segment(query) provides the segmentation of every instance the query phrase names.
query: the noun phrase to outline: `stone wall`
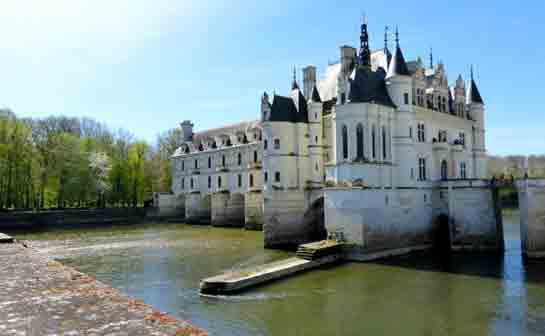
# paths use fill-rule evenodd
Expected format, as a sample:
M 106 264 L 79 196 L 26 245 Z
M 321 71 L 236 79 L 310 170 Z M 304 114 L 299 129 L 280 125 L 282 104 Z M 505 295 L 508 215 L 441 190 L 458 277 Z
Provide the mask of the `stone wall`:
M 430 190 L 410 189 L 402 190 L 349 188 L 330 188 L 325 190 L 325 218 L 327 232 L 340 234 L 349 243 L 360 247 L 370 252 L 427 244 L 431 243 L 433 231 L 433 210 Z
M 521 222 L 521 235 L 523 252 L 527 257 L 534 258 L 545 258 L 545 180 L 520 180 L 516 182 L 519 193 L 520 214 Z
M 186 195 L 185 200 L 185 207 L 186 223 L 191 224 L 211 224 L 211 195 L 206 195 L 204 196 L 199 193 L 191 193 Z
M 142 208 L 111 208 L 109 209 L 90 209 L 86 210 L 76 209 L 44 211 L 37 212 L 31 211 L 20 211 L 0 212 L 0 231 L 4 231 L 38 229 L 59 226 L 86 225 L 132 224 L 144 221 L 146 218 L 146 209 Z
M 483 182 L 473 182 L 461 181 L 459 182 L 449 182 L 448 190 L 446 194 L 448 197 L 448 215 L 450 220 L 451 230 L 451 241 L 453 249 L 478 250 L 493 250 L 498 251 L 503 250 L 503 231 L 500 207 L 496 189 L 489 187 L 487 183 Z
M 218 193 L 214 193 L 211 197 L 211 223 L 213 226 L 228 227 L 244 227 L 245 219 L 245 211 L 244 209 L 245 199 L 243 194 L 237 193 L 232 194 L 228 192 L 220 192 Z
M 320 222 L 312 219 L 317 211 L 310 209 L 317 196 L 312 192 L 295 190 L 285 191 L 279 190 L 277 191 L 267 191 L 264 197 L 264 227 L 265 247 L 270 248 L 289 248 L 313 241 L 319 240 L 324 237 L 319 236 L 321 231 L 319 227 Z
M 185 217 L 185 195 L 176 195 L 168 193 L 154 193 L 153 198 L 153 207 L 149 208 L 147 214 L 148 218 L 153 219 L 157 219 L 161 220 L 168 219 L 176 219 L 183 220 Z
M 245 215 L 245 228 L 248 230 L 263 230 L 263 192 L 247 192 L 244 199 L 245 203 L 244 205 Z

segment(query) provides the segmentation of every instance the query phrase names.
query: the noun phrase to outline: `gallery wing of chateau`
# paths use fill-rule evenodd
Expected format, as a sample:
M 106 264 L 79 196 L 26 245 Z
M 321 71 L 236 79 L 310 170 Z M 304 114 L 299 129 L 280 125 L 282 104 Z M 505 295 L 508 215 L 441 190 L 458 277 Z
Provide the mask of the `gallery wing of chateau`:
M 262 94 L 259 121 L 252 121 L 197 133 L 193 133 L 193 122 L 182 122 L 183 143 L 172 157 L 173 171 L 173 193 L 185 197 L 186 217 L 198 220 L 210 215 L 201 208 L 212 207 L 212 223 L 214 218 L 215 196 L 205 202 L 207 195 L 230 195 L 218 202 L 246 203 L 242 210 L 247 221 L 255 213 L 258 227 L 267 220 L 267 211 L 275 207 L 284 209 L 271 217 L 278 221 L 294 207 L 309 208 L 313 198 L 309 193 L 320 194 L 325 187 L 349 185 L 384 190 L 431 188 L 440 181 L 484 179 L 486 175 L 486 157 L 484 119 L 484 103 L 473 76 L 467 81 L 460 76 L 450 86 L 444 63 L 433 64 L 433 58 L 425 65 L 421 59 L 406 61 L 397 30 L 394 49 L 390 51 L 386 35 L 384 46 L 373 52 L 370 48 L 367 23 L 362 23 L 359 49 L 341 45 L 339 62 L 329 65 L 318 81 L 315 66 L 304 67 L 302 85 L 294 78 L 288 95 Z M 291 230 L 276 229 L 275 234 L 289 236 Z

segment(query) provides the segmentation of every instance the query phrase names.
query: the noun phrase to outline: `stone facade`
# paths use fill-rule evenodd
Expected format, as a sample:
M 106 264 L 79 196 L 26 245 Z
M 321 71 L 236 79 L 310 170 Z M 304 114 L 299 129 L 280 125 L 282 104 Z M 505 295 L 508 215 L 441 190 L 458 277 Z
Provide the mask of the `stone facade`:
M 519 193 L 519 197 L 521 224 L 521 230 L 522 248 L 523 252 L 527 257 L 534 258 L 545 258 L 545 180 L 531 180 L 527 179 L 517 181 L 517 186 Z

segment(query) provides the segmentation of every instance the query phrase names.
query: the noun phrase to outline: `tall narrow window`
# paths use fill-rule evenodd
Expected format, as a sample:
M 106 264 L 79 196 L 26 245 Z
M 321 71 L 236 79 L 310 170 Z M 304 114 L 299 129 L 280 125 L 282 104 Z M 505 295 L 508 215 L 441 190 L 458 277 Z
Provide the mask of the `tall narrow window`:
M 375 158 L 376 158 L 376 129 L 374 125 L 372 127 L 372 135 L 371 133 L 372 141 L 372 157 Z
M 404 93 L 404 104 L 407 105 L 409 104 L 409 95 L 408 93 Z
M 347 128 L 348 127 L 344 126 L 342 128 L 342 149 L 343 159 L 348 159 L 348 135 Z
M 418 130 L 418 141 L 421 142 L 425 142 L 426 140 L 425 129 L 425 125 L 421 123 L 420 122 L 417 126 Z
M 211 157 L 208 157 L 208 168 L 210 169 L 212 166 L 212 161 Z
M 237 162 L 240 167 L 242 164 L 242 155 L 243 154 L 239 153 L 237 155 Z
M 264 172 L 264 182 L 267 183 L 268 181 L 268 172 Z
M 210 175 L 208 178 L 208 188 L 211 189 L 212 187 L 212 178 Z
M 226 159 L 225 155 L 222 155 L 222 167 L 225 167 L 226 165 Z
M 280 172 L 275 172 L 275 182 L 280 182 L 281 179 Z
M 274 148 L 275 150 L 279 150 L 280 148 L 280 139 L 274 139 Z
M 254 163 L 257 163 L 258 161 L 258 153 L 259 152 L 255 151 L 253 153 L 253 159 Z
M 461 162 L 460 165 L 460 178 L 462 179 L 466 179 L 467 177 L 466 164 L 465 162 Z
M 181 183 L 181 188 L 182 190 L 185 189 L 185 180 L 186 179 L 182 178 Z
M 357 158 L 361 158 L 360 159 L 364 158 L 364 133 L 362 124 L 358 124 L 356 130 L 357 150 Z
M 419 158 L 419 179 L 420 181 L 424 181 L 427 179 L 426 168 L 426 159 L 422 158 Z
M 254 178 L 253 174 L 250 174 L 249 177 L 249 186 L 250 188 L 254 186 Z
M 268 145 L 268 141 L 266 140 L 264 140 L 263 144 L 264 150 L 267 150 Z
M 181 170 L 184 171 L 185 169 L 185 161 L 182 161 L 181 164 Z
M 443 160 L 441 163 L 441 180 L 445 181 L 446 180 L 448 179 L 448 165 L 446 160 Z
M 194 161 L 194 169 L 198 169 L 198 161 L 196 158 Z
M 222 186 L 222 181 L 221 176 L 218 176 L 218 188 L 221 188 Z
M 194 187 L 194 181 L 192 177 L 190 180 L 190 188 L 193 189 Z
M 240 174 L 238 174 L 238 186 L 239 188 L 242 187 L 242 175 Z
M 382 128 L 382 143 L 383 159 L 386 159 L 387 157 L 387 139 L 386 130 L 384 126 Z

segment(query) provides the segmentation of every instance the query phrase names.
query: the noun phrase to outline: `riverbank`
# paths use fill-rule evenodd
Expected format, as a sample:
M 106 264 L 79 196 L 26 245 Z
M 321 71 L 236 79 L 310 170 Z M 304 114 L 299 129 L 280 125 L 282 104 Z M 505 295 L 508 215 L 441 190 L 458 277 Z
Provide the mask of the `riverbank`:
M 54 210 L 32 211 L 12 211 L 0 212 L 0 232 L 11 232 L 35 230 L 41 230 L 54 227 L 85 225 L 91 225 L 95 226 L 117 224 L 134 224 L 146 221 L 147 208 L 107 208 L 105 209 L 76 209 Z
M 2 286 L 0 297 L 0 335 L 15 335 L 104 335 L 205 336 L 205 332 L 187 322 L 178 320 L 171 316 L 156 310 L 142 302 L 125 296 L 117 290 L 106 285 L 89 276 L 42 255 L 20 242 L 0 244 L 0 282 Z

